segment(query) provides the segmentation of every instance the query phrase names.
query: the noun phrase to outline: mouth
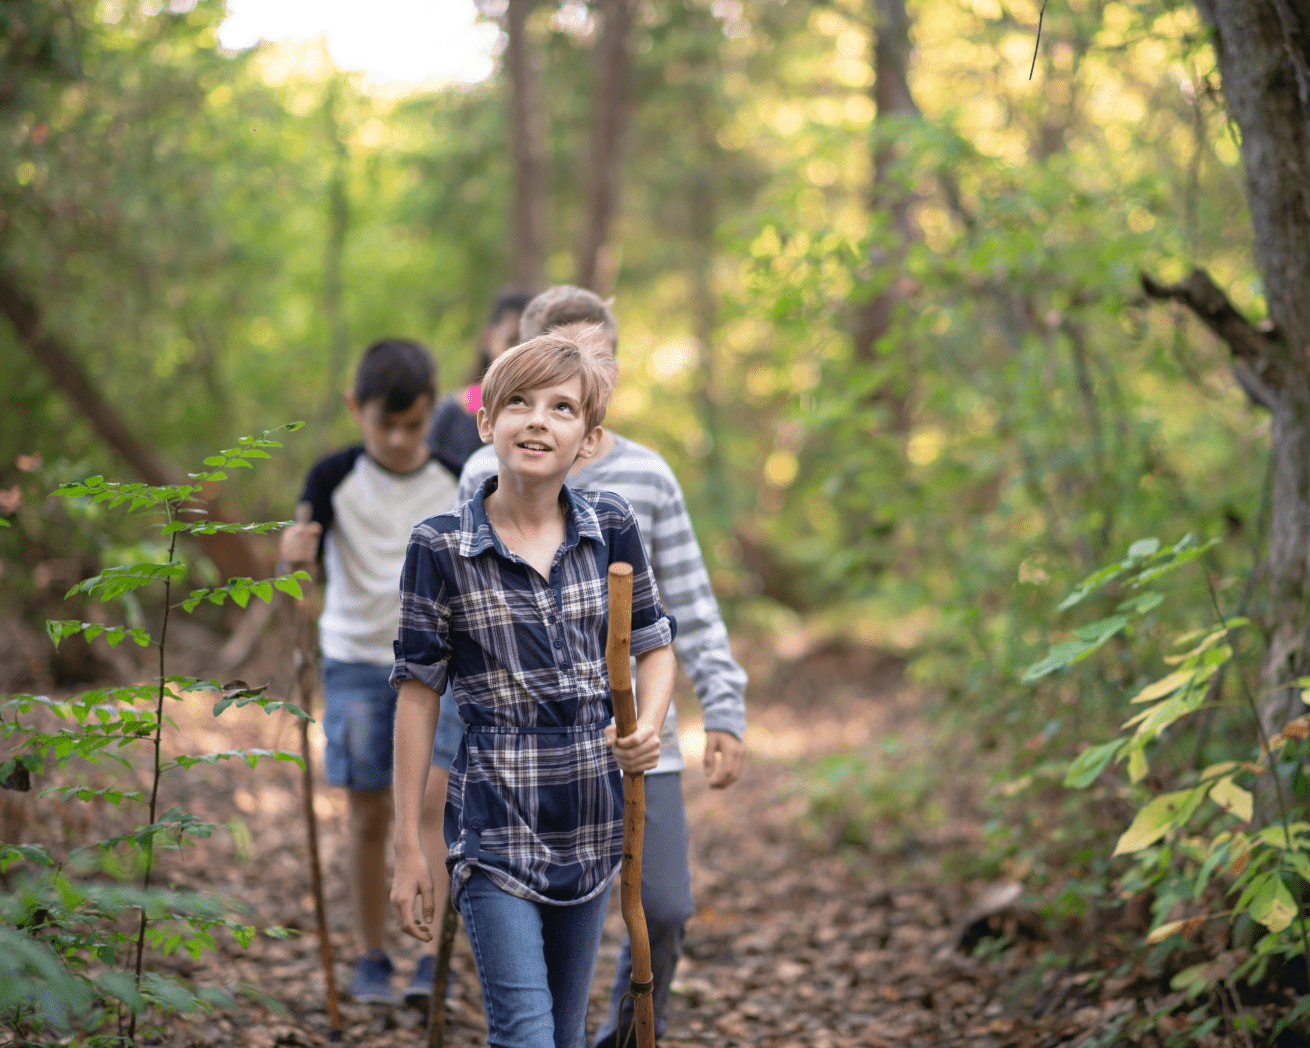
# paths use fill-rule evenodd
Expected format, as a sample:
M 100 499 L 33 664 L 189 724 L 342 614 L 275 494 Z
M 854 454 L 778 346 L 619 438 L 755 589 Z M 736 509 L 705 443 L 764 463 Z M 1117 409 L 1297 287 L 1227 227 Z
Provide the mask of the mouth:
M 525 450 L 536 452 L 548 452 L 552 450 L 550 447 L 542 443 L 533 441 L 518 442 L 518 447 Z

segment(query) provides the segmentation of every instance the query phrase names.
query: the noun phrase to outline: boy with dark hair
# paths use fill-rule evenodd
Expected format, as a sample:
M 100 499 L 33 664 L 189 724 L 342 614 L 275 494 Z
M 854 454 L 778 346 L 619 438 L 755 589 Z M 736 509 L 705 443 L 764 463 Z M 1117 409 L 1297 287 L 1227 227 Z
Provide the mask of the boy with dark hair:
M 594 453 L 577 463 L 566 480 L 571 489 L 616 492 L 632 503 L 640 529 L 642 542 L 668 613 L 679 622 L 675 646 L 701 702 L 706 733 L 704 769 L 712 788 L 727 788 L 739 775 L 744 746 L 746 674 L 735 661 L 677 480 L 661 455 L 606 429 Z M 675 710 L 671 706 L 661 732 L 661 753 L 658 765 L 646 775 L 646 814 L 642 895 L 651 944 L 656 1035 L 661 1037 L 666 1026 L 665 1012 L 687 920 L 695 910 L 691 895 L 686 818 L 680 778 L 683 763 Z M 519 337 L 527 341 L 547 331 L 563 334 L 580 324 L 599 324 L 611 355 L 617 343 L 618 328 L 610 307 L 590 290 L 559 285 L 541 293 L 524 310 Z M 620 1004 L 632 974 L 626 935 L 611 995 L 610 1015 L 597 1034 L 596 1048 L 616 1045 Z M 470 457 L 460 478 L 458 502 L 468 500 L 497 469 L 495 451 L 487 446 Z M 440 730 L 448 735 L 457 715 L 451 704 L 442 703 Z M 631 1024 L 631 999 L 622 1016 L 623 1030 Z
M 434 457 L 458 476 L 469 456 L 482 447 L 476 416 L 481 405 L 481 382 L 490 365 L 507 349 L 517 344 L 521 316 L 533 293 L 515 288 L 504 288 L 498 294 L 492 306 L 487 324 L 479 335 L 478 356 L 472 376 L 472 385 L 445 397 L 436 409 L 427 439 L 428 446 Z
M 391 818 L 393 727 L 397 694 L 388 685 L 400 615 L 399 578 L 412 525 L 455 504 L 453 474 L 432 458 L 424 441 L 437 391 L 436 369 L 428 349 L 413 342 L 390 338 L 370 345 L 361 358 L 346 402 L 363 435 L 362 442 L 325 456 L 308 473 L 300 501 L 312 507 L 312 523 L 294 525 L 282 534 L 281 558 L 288 563 L 323 562 L 325 578 L 319 636 L 323 659 L 326 772 L 330 783 L 348 789 L 350 821 L 348 863 L 357 930 L 364 952 L 357 964 L 349 991 L 357 1001 L 390 1004 L 392 963 L 385 950 L 387 908 L 385 845 Z M 423 840 L 433 861 L 441 861 L 446 853 L 439 820 L 445 797 L 436 795 L 425 808 Z M 431 990 L 432 958 L 422 960 L 415 978 L 425 1000 Z M 459 737 L 437 741 L 440 759 L 448 765 Z

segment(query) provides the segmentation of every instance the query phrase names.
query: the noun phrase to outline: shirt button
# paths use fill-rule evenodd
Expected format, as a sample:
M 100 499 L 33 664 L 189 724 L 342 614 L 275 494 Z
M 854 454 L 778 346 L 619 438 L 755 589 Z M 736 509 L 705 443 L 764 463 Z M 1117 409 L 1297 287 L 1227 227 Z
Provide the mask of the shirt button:
M 479 830 L 482 828 L 482 824 L 480 820 L 474 819 L 471 823 L 471 828 L 475 830 Z
M 555 624 L 556 620 L 556 616 L 552 615 L 548 617 L 548 622 L 551 624 Z
M 558 649 L 562 648 L 562 642 L 558 640 L 554 642 L 554 648 Z

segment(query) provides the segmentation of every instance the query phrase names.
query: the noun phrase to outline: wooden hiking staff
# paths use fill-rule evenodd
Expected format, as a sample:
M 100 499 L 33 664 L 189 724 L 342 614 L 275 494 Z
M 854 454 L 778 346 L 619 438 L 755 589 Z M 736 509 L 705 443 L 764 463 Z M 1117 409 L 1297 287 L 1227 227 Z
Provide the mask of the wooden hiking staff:
M 428 1048 L 444 1048 L 444 1035 L 446 1016 L 446 990 L 457 927 L 458 916 L 453 900 L 453 884 L 447 882 L 447 890 L 434 966 L 433 981 L 428 1014 Z
M 630 995 L 633 1000 L 637 1048 L 654 1048 L 653 980 L 648 930 L 641 897 L 645 809 L 644 774 L 628 775 L 623 775 L 624 808 L 621 883 L 622 911 L 630 942 L 631 966 Z M 608 602 L 609 624 L 606 648 L 606 656 L 617 735 L 624 738 L 637 730 L 637 719 L 630 672 L 630 651 L 633 579 L 631 565 L 619 561 L 610 565 L 608 572 Z M 626 1038 L 619 1037 L 619 1045 L 626 1044 Z M 621 1023 L 623 1010 L 620 1003 L 619 1018 Z
M 314 899 L 321 959 L 325 975 L 329 1031 L 328 1040 L 335 1043 L 342 1040 L 343 1030 L 333 963 L 333 949 L 327 920 L 314 799 L 312 759 L 308 719 L 300 718 L 303 767 L 302 772 L 303 802 L 310 859 L 312 891 Z M 295 602 L 295 685 L 300 706 L 307 714 L 311 712 L 312 700 L 317 681 L 314 634 L 307 599 L 303 598 Z M 306 501 L 297 506 L 296 523 L 305 524 L 312 522 L 312 505 Z

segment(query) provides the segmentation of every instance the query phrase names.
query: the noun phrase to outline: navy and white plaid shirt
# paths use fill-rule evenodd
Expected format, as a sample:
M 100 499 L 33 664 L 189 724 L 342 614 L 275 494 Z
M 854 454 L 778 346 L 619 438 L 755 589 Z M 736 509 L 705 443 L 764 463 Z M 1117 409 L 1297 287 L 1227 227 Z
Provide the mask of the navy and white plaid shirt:
M 602 735 L 613 714 L 604 651 L 608 623 L 607 572 L 610 562 L 627 561 L 634 569 L 631 651 L 636 655 L 671 643 L 677 626 L 661 605 L 631 506 L 618 494 L 562 488 L 566 535 L 546 578 L 504 546 L 488 520 L 484 500 L 498 485 L 494 476 L 458 511 L 429 518 L 412 531 L 401 581 L 401 615 L 392 685 L 414 678 L 441 694 L 449 678 L 466 732 L 450 772 L 444 829 L 456 893 L 473 866 L 510 894 L 541 903 L 566 904 L 584 902 L 602 891 L 621 861 L 623 801 L 620 772 Z

